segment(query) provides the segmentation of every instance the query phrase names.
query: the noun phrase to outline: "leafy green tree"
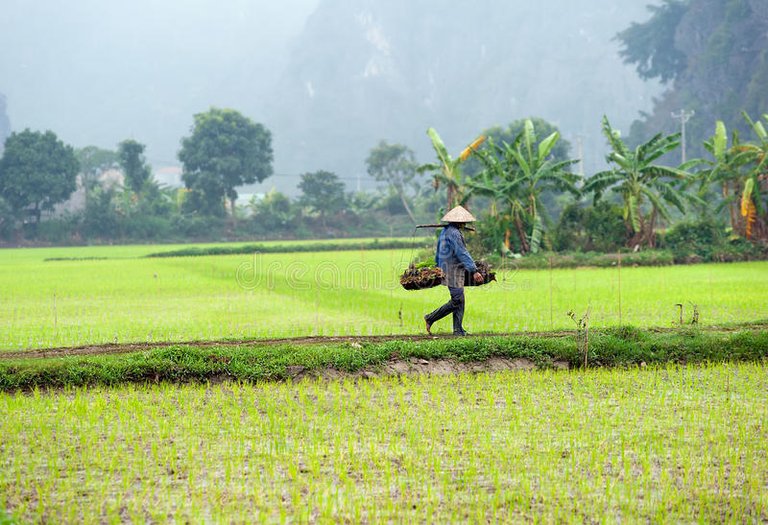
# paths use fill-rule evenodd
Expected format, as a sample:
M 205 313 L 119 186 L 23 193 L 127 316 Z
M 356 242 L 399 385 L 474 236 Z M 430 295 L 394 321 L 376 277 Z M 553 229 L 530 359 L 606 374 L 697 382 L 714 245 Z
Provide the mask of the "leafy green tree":
M 10 237 L 15 225 L 15 218 L 11 206 L 0 196 L 0 237 Z
M 96 146 L 88 146 L 75 150 L 75 155 L 80 165 L 81 173 L 83 177 L 83 184 L 87 191 L 93 190 L 97 183 L 100 176 L 106 171 L 110 169 L 117 164 L 118 160 L 117 153 L 111 150 L 103 149 Z
M 683 109 L 695 111 L 695 116 L 686 125 L 687 142 L 693 156 L 705 155 L 700 145 L 709 137 L 711 122 L 722 120 L 729 129 L 750 132 L 741 115 L 743 111 L 752 114 L 762 114 L 768 106 L 768 63 L 765 52 L 768 32 L 768 11 L 764 0 L 666 0 L 659 6 L 649 6 L 652 16 L 643 24 L 634 24 L 616 36 L 623 47 L 621 53 L 626 63 L 635 65 L 640 77 L 657 79 L 670 85 L 664 94 L 654 101 L 654 109 L 632 124 L 628 142 L 634 145 L 642 142 L 658 131 L 669 133 L 679 130 L 679 122 L 669 117 L 671 113 Z
M 3 156 L 0 160 L 0 195 L 11 208 L 17 217 L 30 208 L 29 212 L 35 217 L 35 224 L 38 224 L 43 210 L 52 210 L 55 204 L 66 201 L 76 189 L 76 179 L 79 167 L 73 148 L 64 144 L 52 131 L 36 132 L 27 130 L 13 134 L 7 139 Z
M 128 139 L 121 142 L 118 146 L 118 162 L 124 174 L 127 186 L 134 192 L 138 194 L 142 193 L 151 176 L 151 169 L 147 163 L 144 155 L 145 145 L 142 144 L 132 139 Z
M 666 136 L 660 133 L 632 150 L 621 139 L 619 133 L 611 127 L 608 118 L 603 116 L 603 131 L 612 150 L 607 156 L 607 161 L 613 165 L 612 169 L 598 173 L 588 179 L 582 190 L 585 193 L 594 193 L 595 202 L 599 200 L 602 194 L 609 189 L 621 196 L 623 204 L 623 215 L 629 234 L 629 246 L 655 246 L 655 225 L 659 215 L 669 222 L 671 218 L 668 205 L 672 205 L 685 214 L 685 201 L 695 199 L 693 194 L 683 191 L 683 186 L 692 176 L 685 170 L 686 166 L 675 168 L 659 165 L 654 162 L 680 145 L 680 133 Z M 646 211 L 646 202 L 651 209 Z
M 397 144 L 389 144 L 382 140 L 376 147 L 372 149 L 366 161 L 368 174 L 378 181 L 387 183 L 399 197 L 405 210 L 412 221 L 417 222 L 406 194 L 408 188 L 413 182 L 417 174 L 417 165 L 413 151 L 403 145 Z
M 540 246 L 545 223 L 551 222 L 542 203 L 542 194 L 548 190 L 578 193 L 576 186 L 580 176 L 570 173 L 569 167 L 576 161 L 570 160 L 554 160 L 552 152 L 560 137 L 559 132 L 554 131 L 542 140 L 538 139 L 533 121 L 526 120 L 522 129 L 511 143 L 497 144 L 489 138 L 489 147 L 475 152 L 475 157 L 481 161 L 485 168 L 477 177 L 468 183 L 474 194 L 492 197 L 491 217 L 498 213 L 498 204 L 502 209 L 499 219 L 500 223 L 505 224 L 505 247 L 510 248 L 510 229 L 507 225 L 511 222 L 515 229 L 522 253 L 536 253 Z
M 331 172 L 321 170 L 316 172 L 303 174 L 301 177 L 301 181 L 298 186 L 302 193 L 300 200 L 301 203 L 309 208 L 320 216 L 322 225 L 326 227 L 326 216 L 340 212 L 345 206 L 345 195 L 344 191 L 345 187 L 337 175 Z
M 662 83 L 666 83 L 676 78 L 685 70 L 687 63 L 686 55 L 675 46 L 675 32 L 683 17 L 689 9 L 689 2 L 685 0 L 666 0 L 660 5 L 647 5 L 652 14 L 651 19 L 643 23 L 634 22 L 626 29 L 617 34 L 616 39 L 622 43 L 623 47 L 619 52 L 625 63 L 635 64 L 639 76 L 644 79 L 658 78 Z
M 224 198 L 231 200 L 231 208 L 234 212 L 237 197 L 236 186 L 262 181 L 272 174 L 273 153 L 271 143 L 271 133 L 263 125 L 256 123 L 234 110 L 212 108 L 208 111 L 195 115 L 191 136 L 184 138 L 178 156 L 183 165 L 184 172 L 182 178 L 191 193 L 187 201 L 198 211 L 207 215 L 224 215 Z
M 88 238 L 116 239 L 122 236 L 121 225 L 124 218 L 118 211 L 115 204 L 116 197 L 114 188 L 105 188 L 96 186 L 92 191 L 90 198 L 88 198 L 83 215 L 82 232 Z
M 378 192 L 369 192 L 361 191 L 349 193 L 346 198 L 346 208 L 353 214 L 360 217 L 365 216 L 371 219 L 371 212 L 379 208 L 383 205 L 381 194 Z
M 253 215 L 253 220 L 259 224 L 265 231 L 284 229 L 289 226 L 295 217 L 294 207 L 289 197 L 284 194 L 273 189 L 260 199 L 253 198 L 250 204 Z

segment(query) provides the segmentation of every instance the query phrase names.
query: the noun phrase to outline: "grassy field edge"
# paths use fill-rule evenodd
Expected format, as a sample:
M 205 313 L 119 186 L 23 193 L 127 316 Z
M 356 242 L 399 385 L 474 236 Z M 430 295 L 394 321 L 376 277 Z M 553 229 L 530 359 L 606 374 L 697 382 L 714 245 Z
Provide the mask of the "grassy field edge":
M 553 367 L 555 362 L 566 362 L 570 368 L 583 367 L 583 346 L 574 335 L 547 334 L 532 336 L 523 335 L 496 337 L 438 338 L 433 340 L 369 342 L 357 341 L 329 344 L 287 344 L 262 346 L 258 344 L 208 346 L 174 345 L 127 354 L 48 358 L 44 359 L 10 359 L 0 362 L 0 391 L 8 392 L 41 389 L 151 382 L 201 382 L 227 380 L 252 382 L 288 380 L 303 372 L 331 369 L 350 374 L 365 370 L 373 371 L 392 360 L 422 359 L 427 360 L 447 359 L 459 362 L 480 362 L 496 357 L 528 359 L 540 368 Z M 746 329 L 736 332 L 723 333 L 684 329 L 674 332 L 657 332 L 628 327 L 592 331 L 589 340 L 588 366 L 635 366 L 643 364 L 722 362 L 727 361 L 761 361 L 768 359 L 768 331 Z

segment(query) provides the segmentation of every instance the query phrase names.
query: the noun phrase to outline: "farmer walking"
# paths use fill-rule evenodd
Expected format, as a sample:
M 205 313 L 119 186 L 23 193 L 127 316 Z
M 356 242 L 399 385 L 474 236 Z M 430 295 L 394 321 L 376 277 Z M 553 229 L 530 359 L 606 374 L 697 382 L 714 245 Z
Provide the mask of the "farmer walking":
M 435 259 L 436 265 L 442 269 L 445 276 L 442 283 L 448 287 L 450 294 L 450 300 L 446 303 L 424 317 L 427 331 L 431 335 L 431 327 L 434 323 L 450 314 L 453 314 L 453 334 L 459 336 L 467 335 L 462 325 L 465 303 L 464 293 L 465 277 L 465 270 L 472 274 L 475 282 L 479 284 L 483 282 L 483 277 L 478 271 L 476 264 L 468 252 L 461 229 L 468 223 L 476 220 L 463 206 L 457 206 L 451 210 L 442 218 L 442 222 L 448 223 L 443 229 L 438 240 Z

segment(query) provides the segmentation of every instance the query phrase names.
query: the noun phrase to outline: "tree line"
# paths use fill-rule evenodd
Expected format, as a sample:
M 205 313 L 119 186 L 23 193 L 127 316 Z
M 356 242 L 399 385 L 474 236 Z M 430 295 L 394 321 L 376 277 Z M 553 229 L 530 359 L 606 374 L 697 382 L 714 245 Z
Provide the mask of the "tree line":
M 495 141 L 493 137 L 483 135 L 455 158 L 451 157 L 434 129 L 428 130 L 438 161 L 420 168 L 433 174 L 435 185 L 446 186 L 446 208 L 461 204 L 484 208 L 479 226 L 483 246 L 488 253 L 523 254 L 538 252 L 542 246 L 551 250 L 601 250 L 655 248 L 660 227 L 673 233 L 666 238 L 683 244 L 693 242 L 713 245 L 728 240 L 738 243 L 744 241 L 759 245 L 761 254 L 768 239 L 768 135 L 768 113 L 755 122 L 746 113 L 742 116 L 752 132 L 751 140 L 744 140 L 737 131 L 729 138 L 723 121 L 715 123 L 713 136 L 703 144 L 709 156 L 690 160 L 680 165 L 668 165 L 673 151 L 681 146 L 681 134 L 659 134 L 631 147 L 612 126 L 607 116 L 602 118 L 602 130 L 609 148 L 606 158 L 608 169 L 585 177 L 571 169 L 579 161 L 552 154 L 561 137 L 557 130 L 541 136 L 532 120 L 525 120 L 519 132 L 509 140 Z M 482 167 L 471 176 L 463 172 L 462 166 L 468 158 L 476 158 Z M 557 201 L 564 205 L 558 220 L 554 221 L 551 211 Z M 728 222 L 720 227 L 718 217 Z
M 114 151 L 93 146 L 77 149 L 65 144 L 51 131 L 40 132 L 28 130 L 12 133 L 7 140 L 0 162 L 0 238 L 12 243 L 37 242 L 72 243 L 86 242 L 242 239 L 257 237 L 308 237 L 350 235 L 378 235 L 402 233 L 398 227 L 401 208 L 407 201 L 384 192 L 350 193 L 337 175 L 322 169 L 302 174 L 298 189 L 302 193 L 295 199 L 274 191 L 243 206 L 237 206 L 238 187 L 266 180 L 273 172 L 272 132 L 233 109 L 212 108 L 195 116 L 190 135 L 182 139 L 178 157 L 182 169 L 183 188 L 172 188 L 158 184 L 144 155 L 145 145 L 133 139 L 123 140 Z M 69 199 L 79 186 L 85 197 L 83 209 L 50 217 L 55 208 Z M 398 168 L 385 158 L 372 161 L 380 179 L 395 176 Z M 407 179 L 395 184 L 402 197 Z M 116 169 L 120 174 L 117 180 L 104 178 Z M 382 154 L 391 156 L 388 146 L 382 149 Z
M 746 140 L 736 131 L 729 136 L 724 122 L 716 122 L 713 135 L 703 145 L 708 154 L 679 165 L 668 165 L 672 152 L 681 146 L 680 134 L 658 134 L 634 147 L 626 142 L 604 116 L 601 127 L 608 147 L 608 169 L 585 177 L 574 170 L 577 160 L 569 158 L 570 146 L 555 127 L 541 119 L 526 119 L 486 130 L 454 158 L 434 128 L 426 132 L 435 152 L 435 161 L 419 165 L 411 148 L 382 141 L 372 148 L 366 160 L 367 173 L 382 184 L 377 191 L 351 193 L 335 173 L 319 170 L 302 174 L 297 199 L 275 191 L 237 207 L 237 187 L 266 180 L 272 173 L 271 132 L 232 109 L 213 109 L 195 116 L 190 135 L 182 140 L 178 156 L 183 169 L 184 189 L 162 187 L 154 180 L 144 154 L 145 146 L 133 139 L 122 141 L 114 152 L 90 146 L 77 151 L 59 140 L 53 132 L 22 131 L 9 136 L 0 163 L 0 233 L 8 240 L 38 239 L 56 242 L 174 240 L 268 237 L 308 237 L 407 234 L 419 221 L 430 222 L 458 203 L 472 208 L 481 218 L 476 242 L 485 254 L 522 255 L 545 250 L 607 251 L 623 247 L 635 249 L 657 247 L 659 230 L 680 224 L 701 223 L 687 231 L 697 239 L 718 230 L 722 237 L 764 244 L 768 238 L 768 133 L 768 114 L 757 120 L 742 116 L 752 133 Z M 85 193 L 85 209 L 53 221 L 41 221 L 42 214 L 68 198 L 76 189 L 78 175 Z M 117 167 L 123 175 L 120 183 L 100 181 L 104 172 Z M 712 227 L 719 216 L 726 224 Z

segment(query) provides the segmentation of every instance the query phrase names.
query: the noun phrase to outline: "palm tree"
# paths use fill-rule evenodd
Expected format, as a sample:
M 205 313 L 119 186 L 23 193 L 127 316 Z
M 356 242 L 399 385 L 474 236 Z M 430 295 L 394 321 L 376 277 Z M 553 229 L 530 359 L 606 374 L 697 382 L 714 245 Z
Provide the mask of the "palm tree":
M 628 246 L 655 246 L 655 226 L 659 215 L 665 220 L 672 221 L 668 205 L 674 206 L 683 214 L 685 210 L 684 201 L 697 198 L 681 190 L 680 186 L 692 177 L 685 169 L 699 161 L 691 161 L 677 168 L 659 165 L 654 162 L 680 145 L 680 133 L 665 136 L 660 133 L 632 150 L 621 140 L 619 132 L 612 128 L 606 116 L 602 120 L 603 131 L 612 150 L 605 158 L 614 168 L 596 174 L 587 181 L 582 190 L 585 193 L 593 193 L 596 202 L 608 188 L 622 197 L 624 217 L 629 239 Z M 645 212 L 648 204 L 651 210 Z
M 474 152 L 485 168 L 477 179 L 469 182 L 472 192 L 491 197 L 494 203 L 492 214 L 496 214 L 496 205 L 501 202 L 505 210 L 501 219 L 511 220 L 515 228 L 522 253 L 536 253 L 540 246 L 545 223 L 550 221 L 540 200 L 543 192 L 549 190 L 567 191 L 578 195 L 577 183 L 580 176 L 569 172 L 569 167 L 577 161 L 571 160 L 558 161 L 552 158 L 552 151 L 560 137 L 559 132 L 555 131 L 539 142 L 532 121 L 529 119 L 524 122 L 523 130 L 516 136 L 511 144 L 503 142 L 499 146 L 489 140 L 489 149 Z M 509 249 L 509 229 L 506 230 L 505 243 Z M 530 232 L 523 226 L 528 225 Z
M 727 207 L 732 231 L 743 231 L 739 214 L 737 198 L 741 186 L 739 182 L 740 176 L 739 162 L 742 162 L 736 148 L 729 147 L 726 126 L 722 121 L 716 121 L 715 133 L 709 140 L 704 142 L 704 148 L 712 155 L 712 160 L 705 160 L 708 168 L 700 172 L 698 179 L 700 183 L 699 196 L 704 197 L 711 186 L 715 185 L 719 186 L 723 199 L 717 209 L 718 214 L 723 208 Z M 738 143 L 738 136 L 734 135 L 734 143 Z
M 749 124 L 757 138 L 758 142 L 754 143 L 734 144 L 740 162 L 745 166 L 745 177 L 743 189 L 740 201 L 740 211 L 745 223 L 744 234 L 747 239 L 761 239 L 768 238 L 768 207 L 764 201 L 763 190 L 768 188 L 768 133 L 760 120 L 754 122 L 747 113 L 743 113 L 744 118 Z M 768 114 L 764 114 L 762 118 L 768 123 Z
M 429 172 L 433 173 L 433 186 L 437 191 L 442 183 L 447 188 L 447 209 L 451 209 L 456 206 L 465 204 L 470 195 L 466 191 L 465 183 L 459 166 L 467 159 L 471 152 L 477 150 L 486 138 L 482 135 L 474 141 L 455 159 L 449 154 L 445 145 L 437 132 L 434 128 L 428 128 L 427 133 L 430 138 L 437 157 L 438 162 L 424 164 L 417 169 L 418 173 Z
M 528 236 L 525 225 L 526 213 L 525 202 L 522 197 L 524 182 L 521 172 L 515 169 L 510 169 L 514 164 L 514 158 L 511 153 L 511 146 L 505 142 L 500 145 L 495 144 L 490 138 L 488 149 L 480 151 L 476 154 L 485 168 L 469 184 L 471 193 L 491 198 L 491 210 L 490 215 L 499 227 L 503 239 L 503 250 L 510 250 L 511 224 L 515 229 L 522 253 L 527 253 L 531 250 Z
M 768 233 L 766 226 L 766 206 L 762 194 L 768 182 L 768 134 L 760 121 L 754 122 L 745 112 L 743 116 L 756 135 L 758 142 L 741 142 L 738 133 L 734 133 L 731 146 L 729 148 L 726 127 L 722 121 L 717 122 L 714 136 L 703 144 L 714 159 L 708 161 L 709 169 L 702 171 L 702 187 L 714 184 L 720 185 L 723 199 L 719 209 L 727 207 L 732 231 L 749 239 L 766 237 Z M 768 115 L 764 115 L 763 119 L 768 121 Z

